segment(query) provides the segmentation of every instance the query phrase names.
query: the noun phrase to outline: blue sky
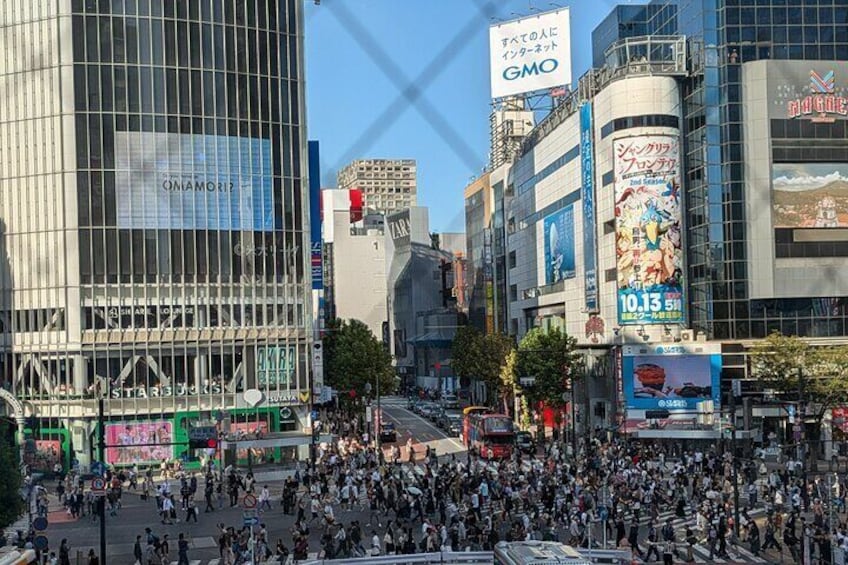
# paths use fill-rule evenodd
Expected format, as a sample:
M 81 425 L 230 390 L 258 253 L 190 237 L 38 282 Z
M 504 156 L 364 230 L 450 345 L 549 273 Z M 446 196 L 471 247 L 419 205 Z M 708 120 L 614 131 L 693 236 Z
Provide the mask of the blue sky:
M 504 20 L 561 6 L 571 7 L 573 78 L 579 78 L 591 65 L 591 31 L 618 2 L 609 0 L 400 0 L 323 0 L 319 6 L 306 1 L 306 63 L 308 136 L 321 142 L 322 187 L 334 187 L 336 170 L 354 158 L 415 158 L 418 162 L 418 204 L 429 207 L 432 231 L 464 231 L 463 188 L 486 165 L 488 151 L 489 116 L 491 108 L 488 69 L 488 28 L 491 16 Z

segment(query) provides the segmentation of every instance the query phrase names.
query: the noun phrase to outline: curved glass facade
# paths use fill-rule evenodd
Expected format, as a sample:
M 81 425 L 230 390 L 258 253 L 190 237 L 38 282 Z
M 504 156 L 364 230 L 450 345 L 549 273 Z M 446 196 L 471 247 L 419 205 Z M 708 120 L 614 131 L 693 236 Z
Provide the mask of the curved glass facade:
M 65 203 L 68 290 L 61 302 L 68 322 L 64 341 L 53 350 L 16 351 L 5 374 L 17 397 L 27 400 L 48 428 L 90 430 L 97 393 L 108 395 L 107 410 L 112 420 L 150 420 L 152 428 L 182 439 L 191 419 L 228 419 L 235 429 L 276 431 L 300 428 L 308 401 L 308 370 L 311 311 L 305 249 L 309 247 L 302 67 L 302 8 L 300 0 L 124 0 L 116 1 L 72 0 L 70 14 L 58 14 L 59 44 L 68 49 L 53 62 L 70 81 L 64 82 L 64 189 L 74 200 Z M 243 390 L 262 389 L 266 401 L 257 408 L 244 403 Z M 73 453 L 84 462 L 88 445 L 74 444 Z M 19 322 L 13 332 L 39 332 L 38 320 L 25 329 Z M 179 456 L 180 447 L 156 455 Z

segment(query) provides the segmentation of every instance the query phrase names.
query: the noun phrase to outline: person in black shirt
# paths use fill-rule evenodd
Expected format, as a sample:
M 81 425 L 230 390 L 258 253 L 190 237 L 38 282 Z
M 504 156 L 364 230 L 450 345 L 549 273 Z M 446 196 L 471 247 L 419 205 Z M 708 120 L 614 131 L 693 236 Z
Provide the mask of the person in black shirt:
M 189 562 L 187 553 L 189 544 L 185 537 L 183 533 L 180 533 L 178 540 L 178 565 L 189 565 Z
M 143 554 L 141 546 L 141 536 L 137 535 L 133 550 L 133 554 L 135 559 L 138 564 L 143 564 Z

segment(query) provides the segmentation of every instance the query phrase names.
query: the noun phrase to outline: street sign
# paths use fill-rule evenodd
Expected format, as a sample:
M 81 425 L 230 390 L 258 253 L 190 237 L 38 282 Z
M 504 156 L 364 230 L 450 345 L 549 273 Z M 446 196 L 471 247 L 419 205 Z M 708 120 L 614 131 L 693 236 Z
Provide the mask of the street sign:
M 49 544 L 48 539 L 45 535 L 37 535 L 33 540 L 33 547 L 37 550 L 42 551 L 47 549 Z
M 246 494 L 243 498 L 242 504 L 245 509 L 251 509 L 255 508 L 257 504 L 257 500 L 255 496 L 251 494 Z
M 91 490 L 96 493 L 105 491 L 106 484 L 104 479 L 100 477 L 95 477 L 91 482 Z
M 101 476 L 105 475 L 105 470 L 106 472 L 105 465 L 101 462 L 97 461 L 93 461 L 90 468 L 92 474 Z
M 217 438 L 218 436 L 217 430 L 215 426 L 195 426 L 189 428 L 189 440 L 205 440 L 211 438 Z
M 259 519 L 255 511 L 243 511 L 243 526 L 255 526 L 259 524 Z
M 317 410 L 313 410 L 312 412 L 311 410 L 311 420 L 314 421 L 318 420 L 319 416 L 319 414 Z
M 47 518 L 42 516 L 37 516 L 39 517 L 34 518 L 32 522 L 32 528 L 36 531 L 41 531 L 46 530 L 48 526 L 48 522 Z

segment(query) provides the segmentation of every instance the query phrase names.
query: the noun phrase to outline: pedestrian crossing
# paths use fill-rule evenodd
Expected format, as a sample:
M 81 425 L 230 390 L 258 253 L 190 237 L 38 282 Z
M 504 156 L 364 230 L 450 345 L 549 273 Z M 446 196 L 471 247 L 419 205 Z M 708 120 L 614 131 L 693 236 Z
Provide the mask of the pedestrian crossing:
M 655 519 L 651 518 L 650 513 L 641 513 L 639 519 L 640 528 L 645 528 L 652 522 L 658 531 L 669 519 L 675 532 L 678 543 L 678 553 L 681 559 L 686 559 L 689 545 L 682 541 L 685 536 L 686 528 L 691 528 L 697 535 L 701 533 L 696 528 L 696 520 L 694 514 L 690 514 L 684 517 L 678 517 L 673 510 L 661 512 Z M 770 563 L 767 559 L 752 554 L 747 546 L 731 545 L 729 538 L 727 548 L 728 558 L 711 557 L 708 544 L 705 539 L 691 547 L 693 562 L 698 563 Z M 503 502 L 489 500 L 481 505 L 481 515 L 489 515 L 493 512 L 499 512 L 503 510 Z M 598 521 L 593 529 L 593 543 L 600 545 L 600 541 L 603 537 L 603 531 Z M 748 510 L 748 515 L 753 521 L 766 515 L 766 510 L 762 508 L 756 508 Z M 647 532 L 643 529 L 640 533 L 640 545 L 644 553 L 647 553 L 647 542 L 643 539 Z M 627 512 L 624 515 L 624 523 L 628 529 L 632 522 L 633 513 Z M 540 514 L 546 511 L 543 502 L 536 502 L 536 508 Z M 527 510 L 522 505 L 520 510 L 513 508 L 512 514 L 516 517 Z M 614 544 L 614 540 L 608 539 L 609 545 Z

